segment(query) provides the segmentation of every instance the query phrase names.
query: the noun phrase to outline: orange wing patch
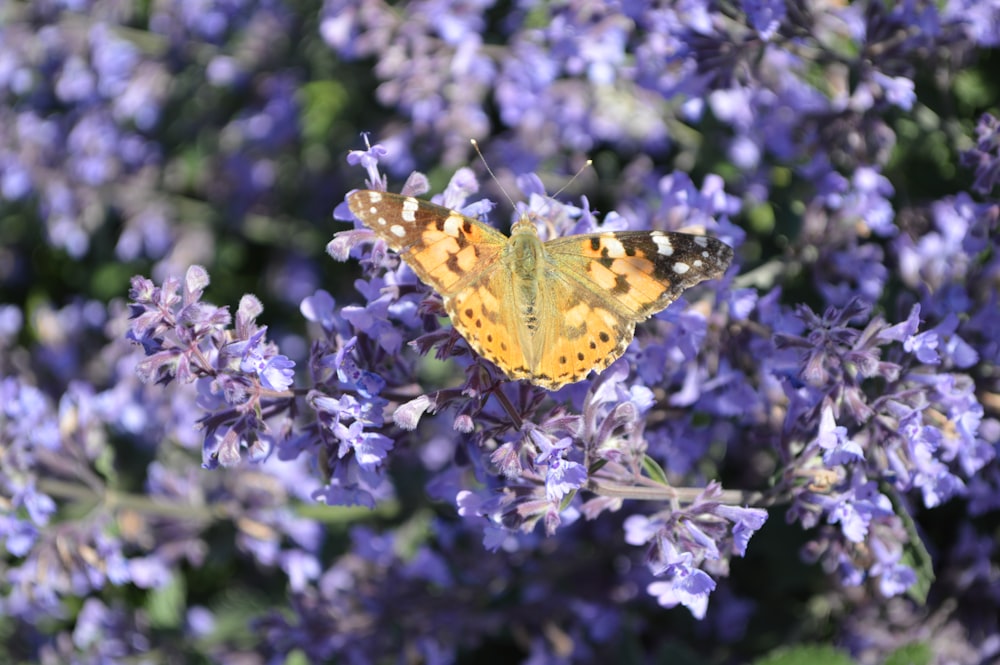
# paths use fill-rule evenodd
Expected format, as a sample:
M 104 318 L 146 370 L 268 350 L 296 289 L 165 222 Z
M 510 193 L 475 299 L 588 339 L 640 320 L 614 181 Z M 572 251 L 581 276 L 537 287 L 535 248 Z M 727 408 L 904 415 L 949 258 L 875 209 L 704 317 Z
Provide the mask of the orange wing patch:
M 592 371 L 601 371 L 623 354 L 632 338 L 634 324 L 624 324 L 621 318 L 606 307 L 605 303 L 595 300 L 590 292 L 580 289 L 569 283 L 564 283 L 552 290 L 552 303 L 570 303 L 565 310 L 565 316 L 555 319 L 560 323 L 543 329 L 539 345 L 540 356 L 531 381 L 551 390 L 583 379 Z
M 502 270 L 495 270 L 484 279 L 477 280 L 445 301 L 445 306 L 454 326 L 477 353 L 499 367 L 511 378 L 526 378 L 528 373 L 520 337 L 517 333 L 518 325 L 512 315 L 513 311 L 509 305 L 511 300 L 509 275 L 505 275 Z

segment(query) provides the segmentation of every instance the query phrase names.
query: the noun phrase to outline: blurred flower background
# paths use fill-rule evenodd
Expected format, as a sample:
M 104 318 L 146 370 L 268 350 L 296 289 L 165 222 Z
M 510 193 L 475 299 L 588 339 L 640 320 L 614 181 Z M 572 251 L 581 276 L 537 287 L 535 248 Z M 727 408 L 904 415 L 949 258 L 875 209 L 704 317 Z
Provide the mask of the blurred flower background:
M 1000 395 L 998 184 L 1000 180 L 1000 7 L 988 0 L 659 2 L 288 0 L 0 0 L 0 648 L 8 662 L 671 663 L 761 662 L 982 664 L 1000 659 Z M 387 185 L 507 226 L 519 210 L 542 214 L 548 236 L 608 229 L 685 229 L 718 237 L 737 251 L 726 278 L 699 286 L 639 328 L 627 354 L 598 377 L 553 392 L 505 380 L 450 329 L 440 299 L 353 219 L 342 201 L 352 189 Z M 498 179 L 487 177 L 468 140 L 477 139 Z

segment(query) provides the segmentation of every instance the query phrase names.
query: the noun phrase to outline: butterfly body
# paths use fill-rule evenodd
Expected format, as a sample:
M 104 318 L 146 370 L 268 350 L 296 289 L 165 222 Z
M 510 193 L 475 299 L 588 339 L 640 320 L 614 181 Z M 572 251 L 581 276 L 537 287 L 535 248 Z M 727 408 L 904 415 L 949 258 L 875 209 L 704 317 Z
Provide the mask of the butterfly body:
M 411 197 L 364 189 L 348 195 L 349 209 L 405 260 L 421 280 L 439 293 L 455 328 L 478 354 L 491 361 L 512 379 L 525 379 L 550 391 L 583 379 L 592 370 L 601 371 L 624 353 L 633 336 L 636 323 L 667 307 L 686 288 L 703 280 L 722 276 L 732 258 L 732 249 L 717 240 L 701 236 L 653 231 L 610 232 L 562 237 L 542 242 L 533 221 L 525 215 L 513 225 L 510 237 L 461 213 Z

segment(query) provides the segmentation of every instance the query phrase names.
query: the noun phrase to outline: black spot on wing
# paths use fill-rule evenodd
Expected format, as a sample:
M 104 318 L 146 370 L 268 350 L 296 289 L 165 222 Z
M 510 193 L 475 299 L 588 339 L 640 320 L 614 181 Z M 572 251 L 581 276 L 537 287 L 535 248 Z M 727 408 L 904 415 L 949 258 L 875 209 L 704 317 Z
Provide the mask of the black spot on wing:
M 615 286 L 612 289 L 612 293 L 617 295 L 627 293 L 631 290 L 631 287 L 626 276 L 620 274 L 616 276 Z

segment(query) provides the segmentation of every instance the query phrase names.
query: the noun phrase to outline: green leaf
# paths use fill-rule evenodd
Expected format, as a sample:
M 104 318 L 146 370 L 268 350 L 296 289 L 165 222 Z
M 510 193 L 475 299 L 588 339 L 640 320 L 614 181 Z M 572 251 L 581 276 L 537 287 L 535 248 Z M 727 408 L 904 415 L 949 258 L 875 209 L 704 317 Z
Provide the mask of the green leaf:
M 326 144 L 330 138 L 346 104 L 350 101 L 346 90 L 341 82 L 331 79 L 314 81 L 303 84 L 298 93 L 298 100 L 302 106 L 302 133 L 307 144 Z
M 904 545 L 901 563 L 910 567 L 914 570 L 917 576 L 917 582 L 907 590 L 907 595 L 919 604 L 924 605 L 931 586 L 935 579 L 932 559 L 922 540 L 914 522 L 894 488 L 886 483 L 882 483 L 880 488 L 889 498 L 893 506 L 894 512 L 900 519 L 910 541 Z
M 310 661 L 306 653 L 300 649 L 294 649 L 285 657 L 284 665 L 309 665 Z
M 993 101 L 997 93 L 995 81 L 990 77 L 984 76 L 985 72 L 980 69 L 967 69 L 955 73 L 953 90 L 955 95 L 963 106 L 967 109 L 981 109 L 990 105 Z M 967 114 L 971 111 L 963 111 Z
M 570 505 L 572 501 L 575 497 L 577 493 L 577 490 L 572 490 L 565 495 L 563 499 L 560 503 L 560 512 L 565 511 Z
M 854 661 L 845 653 L 837 650 L 829 645 L 801 645 L 790 647 L 782 647 L 757 660 L 753 661 L 753 665 L 855 665 Z
M 647 475 L 652 479 L 668 487 L 669 485 L 666 474 L 660 465 L 652 458 L 647 453 L 643 459 L 643 467 Z
M 607 459 L 602 458 L 593 462 L 588 469 L 588 474 L 594 474 L 602 468 L 608 463 Z
M 766 235 L 773 234 L 776 225 L 774 209 L 769 202 L 763 202 L 749 209 L 747 214 L 751 227 L 755 233 Z
M 888 656 L 882 665 L 929 665 L 932 661 L 933 652 L 927 644 L 923 643 L 911 643 L 897 649 Z
M 146 605 L 151 625 L 157 628 L 171 629 L 180 627 L 183 623 L 186 604 L 186 582 L 183 576 L 174 574 L 168 583 L 151 591 L 147 599 Z

